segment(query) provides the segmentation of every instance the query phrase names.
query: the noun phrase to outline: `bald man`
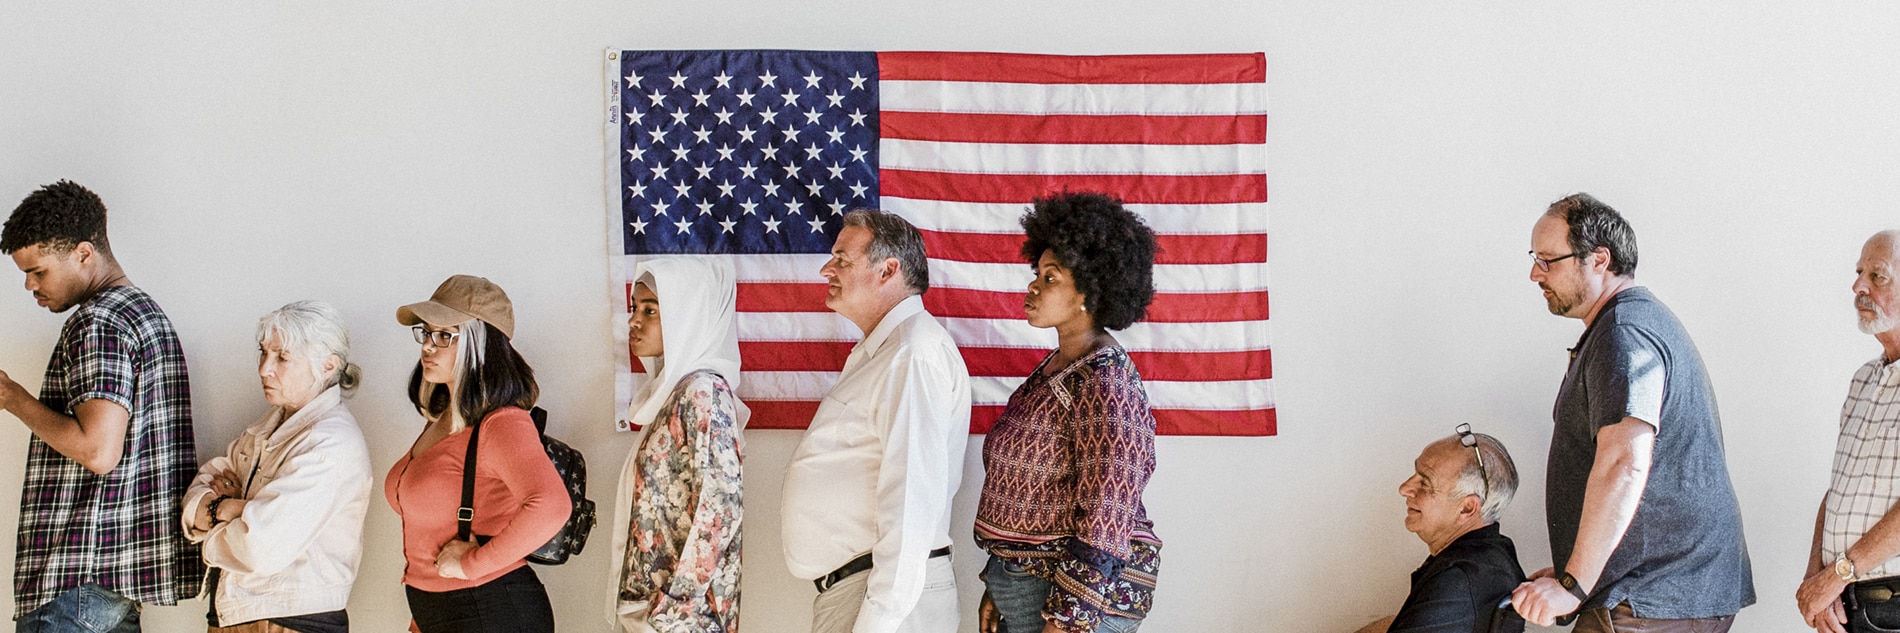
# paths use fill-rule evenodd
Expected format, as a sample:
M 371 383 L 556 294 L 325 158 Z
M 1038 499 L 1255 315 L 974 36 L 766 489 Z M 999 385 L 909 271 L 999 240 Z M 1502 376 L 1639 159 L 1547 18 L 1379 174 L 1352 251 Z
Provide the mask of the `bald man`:
M 1873 336 L 1882 346 L 1882 354 L 1861 366 L 1855 373 L 1843 408 L 1831 482 L 1818 511 L 1807 574 L 1795 595 L 1804 619 L 1817 630 L 1832 633 L 1891 630 L 1900 624 L 1900 600 L 1893 597 L 1900 584 L 1900 513 L 1895 510 L 1900 494 L 1900 322 L 1900 287 L 1894 280 L 1900 273 L 1900 230 L 1878 232 L 1864 243 L 1856 269 L 1856 278 L 1852 286 L 1860 331 Z
M 1412 589 L 1396 615 L 1369 624 L 1358 633 L 1518 633 L 1524 630 L 1524 621 L 1512 612 L 1499 613 L 1498 603 L 1525 579 L 1512 540 L 1501 534 L 1497 522 L 1513 497 L 1518 484 L 1517 468 L 1503 445 L 1492 436 L 1470 432 L 1469 425 L 1460 425 L 1456 434 L 1429 444 L 1414 462 L 1415 472 L 1397 488 L 1406 503 L 1405 527 L 1426 544 L 1430 555 L 1412 575 Z

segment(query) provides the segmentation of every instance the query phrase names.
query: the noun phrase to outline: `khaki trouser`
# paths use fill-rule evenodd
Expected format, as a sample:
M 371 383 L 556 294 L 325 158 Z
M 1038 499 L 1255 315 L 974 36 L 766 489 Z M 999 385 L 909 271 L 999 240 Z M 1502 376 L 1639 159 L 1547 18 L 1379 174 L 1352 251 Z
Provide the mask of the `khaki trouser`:
M 950 556 L 929 558 L 923 592 L 909 616 L 900 625 L 896 633 L 953 633 L 958 630 L 959 618 L 958 595 Z M 813 604 L 813 633 L 849 633 L 853 630 L 866 595 L 867 571 L 849 576 L 816 597 Z
M 1618 605 L 1613 609 L 1592 609 L 1581 612 L 1572 633 L 1726 633 L 1732 627 L 1734 615 L 1693 619 L 1656 619 L 1636 617 L 1627 602 Z

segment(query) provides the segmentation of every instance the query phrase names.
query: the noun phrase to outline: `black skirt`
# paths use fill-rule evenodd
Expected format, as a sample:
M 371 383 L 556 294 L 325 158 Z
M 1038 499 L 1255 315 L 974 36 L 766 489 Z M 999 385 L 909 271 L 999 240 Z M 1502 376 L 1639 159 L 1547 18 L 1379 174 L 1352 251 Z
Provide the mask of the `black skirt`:
M 529 566 L 524 566 L 479 586 L 445 592 L 429 592 L 405 586 L 413 621 L 422 633 L 554 633 L 554 620 L 549 599 L 544 587 Z

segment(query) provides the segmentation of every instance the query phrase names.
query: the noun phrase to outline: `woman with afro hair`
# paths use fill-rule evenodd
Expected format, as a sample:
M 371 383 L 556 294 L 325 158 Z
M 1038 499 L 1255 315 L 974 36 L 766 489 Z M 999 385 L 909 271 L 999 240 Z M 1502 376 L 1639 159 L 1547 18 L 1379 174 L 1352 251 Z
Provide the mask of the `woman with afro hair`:
M 1154 468 L 1154 421 L 1139 373 L 1110 330 L 1122 330 L 1141 318 L 1153 297 L 1152 268 L 1156 246 L 1153 232 L 1115 198 L 1095 193 L 1064 193 L 1035 201 L 1021 221 L 1027 236 L 1021 252 L 1034 271 L 1023 305 L 1029 325 L 1056 330 L 1059 344 L 1012 395 L 983 446 L 986 475 L 975 525 L 976 541 L 991 556 L 981 577 L 987 583 L 979 620 L 985 633 L 1136 631 L 1151 606 L 1160 545 L 1140 498 Z

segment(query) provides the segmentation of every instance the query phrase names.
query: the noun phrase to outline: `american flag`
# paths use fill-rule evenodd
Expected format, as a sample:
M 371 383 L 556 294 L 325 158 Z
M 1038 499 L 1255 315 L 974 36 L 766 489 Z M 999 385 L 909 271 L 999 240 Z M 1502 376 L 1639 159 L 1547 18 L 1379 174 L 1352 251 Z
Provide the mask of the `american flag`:
M 900 214 L 922 230 L 932 271 L 925 304 L 958 341 L 972 377 L 973 432 L 983 432 L 1055 341 L 1053 332 L 1027 326 L 1020 304 L 1033 271 L 1017 254 L 1023 240 L 1018 220 L 1033 198 L 1063 191 L 1099 191 L 1119 197 L 1158 233 L 1157 294 L 1144 320 L 1116 334 L 1143 375 L 1160 433 L 1180 435 L 1273 435 L 1276 431 L 1268 321 L 1265 66 L 1263 54 L 1072 56 L 981 53 L 781 51 L 609 51 L 608 59 L 612 251 L 622 344 L 633 265 L 642 258 L 681 254 L 727 258 L 736 269 L 743 376 L 739 394 L 753 409 L 751 428 L 805 428 L 862 332 L 824 306 L 825 283 L 818 273 L 849 209 L 872 206 Z M 618 402 L 623 412 L 641 373 L 634 358 L 619 358 Z

